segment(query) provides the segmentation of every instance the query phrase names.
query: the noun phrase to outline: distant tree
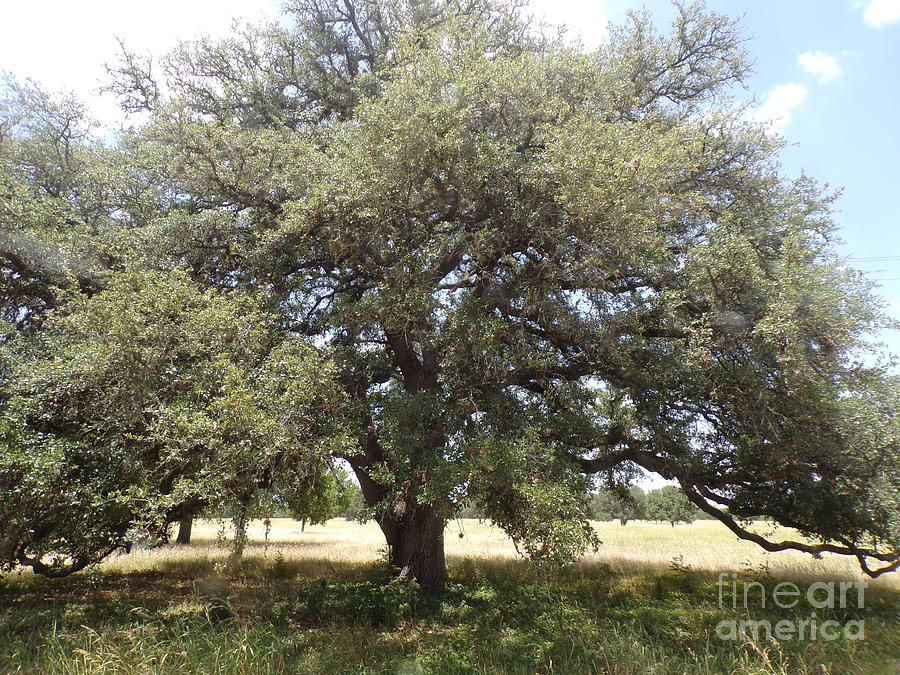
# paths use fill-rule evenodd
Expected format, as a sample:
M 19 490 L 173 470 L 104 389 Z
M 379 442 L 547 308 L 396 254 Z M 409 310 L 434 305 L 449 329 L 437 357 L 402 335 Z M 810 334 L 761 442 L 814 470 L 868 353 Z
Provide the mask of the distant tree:
M 350 504 L 343 514 L 344 518 L 351 521 L 364 522 L 370 519 L 367 516 L 368 508 L 366 504 L 361 490 L 354 482 L 351 486 L 352 499 Z
M 337 469 L 330 471 L 323 471 L 315 474 L 313 478 L 301 481 L 296 492 L 288 486 L 281 488 L 280 493 L 288 506 L 292 518 L 301 521 L 301 531 L 305 531 L 306 524 L 317 525 L 345 513 L 350 509 L 359 491 L 358 487 L 345 471 Z
M 489 519 L 489 518 L 484 509 L 475 503 L 467 502 L 461 506 L 456 517 L 467 519 Z
M 176 544 L 183 545 L 189 545 L 191 542 L 194 518 L 194 514 L 182 516 L 178 522 L 178 532 L 175 541 Z
M 677 522 L 691 523 L 698 517 L 699 509 L 691 503 L 680 488 L 676 486 L 670 485 L 650 491 L 646 496 L 646 512 L 648 519 L 671 523 L 673 528 Z
M 609 488 L 604 488 L 591 495 L 590 508 L 591 515 L 594 519 L 606 521 L 616 519 L 620 520 L 621 525 L 625 526 L 631 520 L 637 520 L 646 518 L 646 495 L 639 486 L 633 485 L 617 490 Z

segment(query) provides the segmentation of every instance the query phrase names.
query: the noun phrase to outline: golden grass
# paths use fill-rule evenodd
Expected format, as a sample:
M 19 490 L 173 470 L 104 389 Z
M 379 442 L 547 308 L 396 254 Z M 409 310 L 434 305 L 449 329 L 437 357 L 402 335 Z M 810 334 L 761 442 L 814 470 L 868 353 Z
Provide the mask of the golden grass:
M 774 577 L 802 581 L 814 579 L 853 580 L 864 578 L 853 559 L 832 555 L 817 559 L 799 552 L 767 553 L 753 543 L 740 540 L 717 521 L 700 521 L 674 526 L 635 520 L 624 527 L 616 522 L 593 523 L 603 543 L 598 552 L 585 555 L 579 565 L 587 567 L 600 563 L 627 570 L 668 568 L 674 559 L 698 571 L 740 571 L 751 568 L 761 572 L 768 570 Z M 252 521 L 248 532 L 250 543 L 245 552 L 246 559 L 274 559 L 278 556 L 295 571 L 307 577 L 327 577 L 339 568 L 346 573 L 359 565 L 377 561 L 385 545 L 381 531 L 374 522 L 362 524 L 342 519 L 332 519 L 323 525 L 309 526 L 302 533 L 299 522 L 286 518 L 273 519 L 267 538 L 263 521 Z M 222 538 L 230 534 L 229 524 L 212 521 L 199 521 L 194 524 L 193 543 L 190 547 L 171 546 L 158 549 L 134 549 L 130 555 L 115 555 L 102 564 L 105 571 L 126 572 L 224 561 L 229 554 Z M 510 562 L 518 558 L 511 541 L 501 530 L 488 523 L 469 518 L 449 522 L 445 535 L 446 554 L 451 568 L 467 558 L 497 563 Z M 900 573 L 892 573 L 870 582 L 875 587 L 900 591 Z M 779 538 L 796 538 L 795 534 L 783 528 L 759 525 L 757 531 Z

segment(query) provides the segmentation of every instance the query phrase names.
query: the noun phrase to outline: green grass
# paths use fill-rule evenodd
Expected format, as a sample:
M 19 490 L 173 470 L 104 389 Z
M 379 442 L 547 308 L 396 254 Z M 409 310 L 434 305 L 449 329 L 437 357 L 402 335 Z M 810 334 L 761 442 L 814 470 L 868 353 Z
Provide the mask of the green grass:
M 894 673 L 900 671 L 900 599 L 893 581 L 870 587 L 864 609 L 817 610 L 817 620 L 864 620 L 865 640 L 720 640 L 715 625 L 726 619 L 808 619 L 811 610 L 773 610 L 753 601 L 747 609 L 719 608 L 716 571 L 675 564 L 670 567 L 609 564 L 593 560 L 556 574 L 547 574 L 519 560 L 502 557 L 451 557 L 451 584 L 439 594 L 393 582 L 378 560 L 337 560 L 312 553 L 279 555 L 277 545 L 264 554 L 253 550 L 240 568 L 224 572 L 214 548 L 160 551 L 140 565 L 123 557 L 95 571 L 53 582 L 22 573 L 0 580 L 0 672 L 51 673 L 577 673 Z M 750 574 L 770 591 L 780 578 L 758 567 Z

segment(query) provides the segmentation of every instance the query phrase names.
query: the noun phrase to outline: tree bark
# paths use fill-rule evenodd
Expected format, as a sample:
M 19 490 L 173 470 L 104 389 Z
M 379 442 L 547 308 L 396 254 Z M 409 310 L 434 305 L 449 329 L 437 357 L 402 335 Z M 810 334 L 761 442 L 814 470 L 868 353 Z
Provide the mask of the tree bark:
M 444 548 L 444 532 L 445 524 L 442 518 L 438 517 L 431 506 L 417 506 L 410 515 L 402 519 L 382 518 L 380 523 L 390 549 L 390 562 L 393 567 L 400 570 L 399 575 L 401 579 L 413 579 L 424 587 L 438 588 L 444 585 L 447 579 L 447 572 Z
M 237 514 L 233 521 L 234 529 L 234 538 L 232 552 L 229 557 L 229 564 L 235 564 L 242 559 L 243 552 L 247 542 L 247 527 L 249 522 L 248 509 L 247 504 L 243 503 L 239 507 Z
M 436 588 L 445 585 L 447 574 L 444 550 L 444 533 L 445 521 L 435 513 L 433 507 L 416 504 L 408 495 L 403 501 L 402 509 L 395 496 L 392 506 L 384 507 L 375 517 L 384 534 L 389 550 L 391 566 L 399 569 L 402 578 L 415 580 L 424 587 Z M 375 433 L 370 429 L 366 436 L 364 444 L 364 456 L 352 455 L 347 458 L 358 479 L 364 500 L 369 507 L 383 505 L 388 497 L 388 488 L 371 477 L 370 467 L 384 461 L 384 455 Z M 369 427 L 374 427 L 369 417 Z M 358 398 L 366 399 L 357 392 Z
M 193 516 L 186 516 L 179 521 L 179 529 L 175 544 L 189 545 L 191 541 L 192 526 L 193 520 Z

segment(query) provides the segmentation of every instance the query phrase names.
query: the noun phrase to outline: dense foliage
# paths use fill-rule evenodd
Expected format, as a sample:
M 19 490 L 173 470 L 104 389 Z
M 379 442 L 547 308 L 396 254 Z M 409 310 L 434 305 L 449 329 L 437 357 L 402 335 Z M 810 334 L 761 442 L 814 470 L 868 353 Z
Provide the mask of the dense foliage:
M 634 15 L 593 53 L 542 34 L 503 0 L 296 0 L 287 4 L 291 26 L 246 27 L 230 39 L 183 44 L 158 65 L 127 52 L 112 69 L 124 105 L 145 120 L 111 148 L 91 141 L 75 103 L 46 101 L 29 85 L 15 87 L 0 119 L 3 310 L 18 371 L 6 371 L 8 429 L 29 439 L 3 454 L 3 494 L 19 495 L 21 466 L 54 460 L 84 474 L 77 452 L 124 462 L 174 507 L 173 494 L 199 499 L 241 494 L 280 469 L 301 474 L 328 454 L 348 461 L 386 537 L 394 565 L 426 585 L 444 581 L 443 525 L 464 503 L 476 503 L 533 557 L 565 562 L 597 543 L 584 511 L 593 476 L 623 486 L 642 469 L 676 480 L 694 505 L 765 548 L 853 554 L 872 575 L 898 566 L 898 381 L 864 355 L 866 337 L 886 322 L 865 280 L 836 258 L 830 196 L 808 178 L 788 180 L 777 173 L 781 141 L 748 122 L 727 94 L 749 71 L 733 21 L 682 5 L 670 35 L 656 34 L 647 15 Z M 19 531 L 3 522 L 4 562 L 27 561 L 65 547 L 23 521 Z M 742 527 L 742 518 L 768 515 L 817 541 L 770 542 Z M 127 503 L 134 478 L 105 470 L 86 474 Z M 86 526 L 78 541 L 91 559 L 105 550 Z M 40 490 L 34 498 L 32 514 L 47 514 L 52 492 Z
M 648 496 L 639 486 L 632 486 L 627 490 L 605 488 L 590 496 L 590 514 L 593 519 L 604 521 L 614 520 L 618 519 L 623 526 L 631 520 L 639 520 L 648 518 L 647 509 Z
M 686 497 L 682 491 L 675 486 L 665 486 L 647 493 L 646 504 L 646 515 L 648 519 L 670 523 L 674 527 L 677 522 L 692 523 L 698 516 L 699 510 Z
M 290 516 L 302 522 L 304 530 L 307 523 L 313 525 L 324 523 L 328 520 L 343 515 L 349 519 L 355 519 L 359 511 L 353 506 L 360 497 L 360 490 L 345 471 L 339 469 L 329 473 L 323 472 L 314 476 L 312 480 L 299 483 L 294 489 L 282 489 L 278 495 L 285 503 Z
M 0 462 L 3 490 L 3 562 L 28 564 L 48 574 L 62 574 L 93 562 L 124 542 L 137 525 L 157 530 L 208 505 L 250 505 L 260 488 L 280 487 L 297 494 L 321 484 L 331 450 L 346 442 L 328 415 L 343 401 L 329 367 L 307 343 L 273 330 L 268 320 L 243 298 L 212 290 L 200 292 L 183 274 L 121 273 L 110 278 L 102 290 L 89 298 L 75 297 L 49 323 L 41 339 L 14 367 L 3 422 L 6 444 Z

